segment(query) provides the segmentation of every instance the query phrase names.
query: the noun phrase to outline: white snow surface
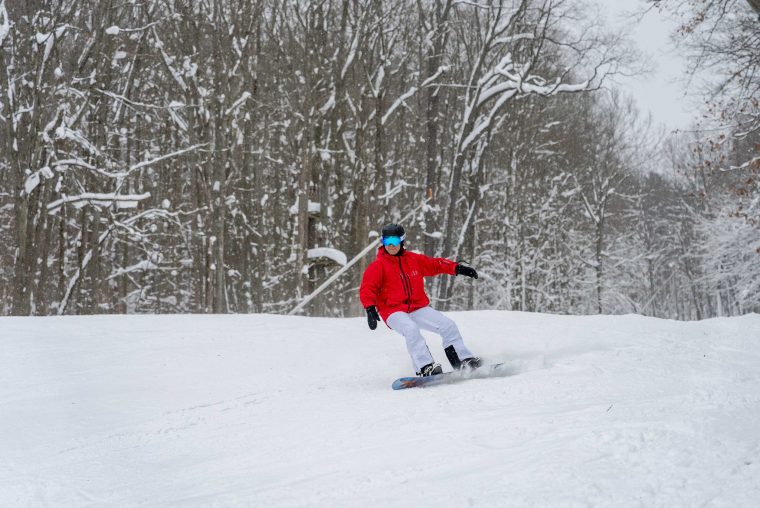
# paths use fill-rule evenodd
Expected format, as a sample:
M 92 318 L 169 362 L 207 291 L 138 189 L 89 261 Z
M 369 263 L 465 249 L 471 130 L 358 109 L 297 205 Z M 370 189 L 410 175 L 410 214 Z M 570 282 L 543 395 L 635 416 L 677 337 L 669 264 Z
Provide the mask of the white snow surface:
M 100 507 L 115 506 L 407 507 L 642 506 L 758 506 L 760 488 L 760 314 L 684 323 L 636 316 L 562 316 L 494 311 L 451 313 L 470 347 L 490 363 L 506 361 L 513 375 L 420 389 L 391 391 L 392 380 L 410 373 L 411 367 L 402 339 L 383 325 L 371 333 L 364 318 L 339 319 L 252 315 L 103 316 L 47 318 L 0 317 L 0 506 Z M 437 335 L 427 338 L 436 360 L 447 365 Z

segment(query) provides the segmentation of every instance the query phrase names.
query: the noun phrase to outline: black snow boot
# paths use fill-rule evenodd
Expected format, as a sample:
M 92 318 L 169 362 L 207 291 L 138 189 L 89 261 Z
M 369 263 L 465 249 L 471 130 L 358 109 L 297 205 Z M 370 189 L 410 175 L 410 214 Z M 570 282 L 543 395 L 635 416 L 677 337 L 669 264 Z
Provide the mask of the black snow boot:
M 446 355 L 453 369 L 456 370 L 460 369 L 461 365 L 461 360 L 460 360 L 456 351 L 452 344 L 444 349 Z
M 433 375 L 442 374 L 442 368 L 440 364 L 436 363 L 432 363 L 426 365 L 421 368 L 420 372 L 416 372 L 418 376 L 422 376 L 424 377 Z
M 469 358 L 461 360 L 461 369 L 476 369 L 480 367 L 482 363 L 480 357 L 473 357 Z
M 453 369 L 458 370 L 465 369 L 474 369 L 480 367 L 482 363 L 480 357 L 472 357 L 460 360 L 454 346 L 448 346 L 445 350 L 446 355 Z

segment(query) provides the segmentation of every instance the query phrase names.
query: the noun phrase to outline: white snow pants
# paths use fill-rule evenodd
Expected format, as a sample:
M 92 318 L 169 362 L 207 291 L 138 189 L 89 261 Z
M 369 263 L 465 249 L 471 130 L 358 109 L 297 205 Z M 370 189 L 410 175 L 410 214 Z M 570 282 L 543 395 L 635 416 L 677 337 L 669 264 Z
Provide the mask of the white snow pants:
M 455 322 L 437 310 L 427 306 L 410 313 L 398 311 L 390 315 L 387 320 L 387 324 L 394 330 L 404 336 L 408 351 L 412 359 L 416 372 L 419 372 L 422 367 L 434 361 L 424 338 L 421 334 L 420 329 L 435 332 L 441 336 L 444 349 L 450 346 L 454 347 L 460 359 L 470 358 L 474 356 L 465 345 Z

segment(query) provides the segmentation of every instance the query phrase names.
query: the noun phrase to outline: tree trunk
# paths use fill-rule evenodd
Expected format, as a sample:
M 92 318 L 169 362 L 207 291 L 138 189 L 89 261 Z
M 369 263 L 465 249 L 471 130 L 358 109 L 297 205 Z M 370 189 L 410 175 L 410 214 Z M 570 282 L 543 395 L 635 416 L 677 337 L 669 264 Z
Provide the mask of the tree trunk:
M 595 268 L 596 280 L 597 306 L 597 310 L 598 314 L 603 314 L 603 308 L 602 298 L 603 290 L 603 219 L 600 212 L 599 220 L 596 225 L 596 234 L 595 257 L 596 264 Z
M 303 269 L 306 264 L 306 255 L 308 247 L 308 219 L 309 185 L 311 181 L 311 173 L 310 169 L 311 159 L 311 129 L 307 128 L 307 135 L 305 135 L 304 144 L 301 156 L 301 166 L 299 174 L 297 194 L 298 211 L 297 214 L 297 230 L 296 257 L 296 296 L 299 300 L 306 294 L 308 281 L 307 276 Z
M 439 185 L 441 167 L 439 156 L 438 127 L 439 121 L 439 99 L 441 88 L 434 86 L 428 86 L 425 92 L 425 140 L 426 158 L 425 162 L 426 172 L 426 198 L 430 201 L 424 212 L 425 231 L 424 253 L 429 256 L 434 255 L 437 239 L 430 235 L 438 228 L 437 212 L 438 199 L 437 192 Z M 452 1 L 447 0 L 446 5 L 442 6 L 440 0 L 436 0 L 434 17 L 431 28 L 434 32 L 433 41 L 425 56 L 427 77 L 435 75 L 442 63 L 443 52 L 447 37 L 447 23 Z

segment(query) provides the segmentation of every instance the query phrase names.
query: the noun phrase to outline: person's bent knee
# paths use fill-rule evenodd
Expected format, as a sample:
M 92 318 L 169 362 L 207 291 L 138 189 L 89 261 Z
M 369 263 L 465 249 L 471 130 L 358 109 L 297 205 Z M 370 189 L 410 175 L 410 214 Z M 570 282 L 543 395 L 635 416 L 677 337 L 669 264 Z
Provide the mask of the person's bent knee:
M 459 333 L 457 325 L 452 319 L 446 318 L 446 320 L 442 323 L 440 328 L 441 332 L 445 334 L 450 333 L 458 334 Z
M 420 330 L 416 325 L 412 323 L 413 324 L 406 324 L 401 326 L 398 330 L 398 332 L 407 337 L 410 336 L 416 336 L 420 334 Z

